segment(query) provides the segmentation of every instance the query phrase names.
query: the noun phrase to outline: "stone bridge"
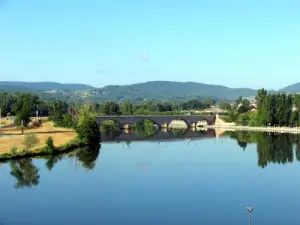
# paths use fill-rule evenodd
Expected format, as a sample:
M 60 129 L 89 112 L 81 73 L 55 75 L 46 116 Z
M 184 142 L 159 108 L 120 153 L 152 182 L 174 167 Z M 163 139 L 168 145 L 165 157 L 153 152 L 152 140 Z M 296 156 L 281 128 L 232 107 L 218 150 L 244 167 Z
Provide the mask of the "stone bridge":
M 188 127 L 199 125 L 213 125 L 215 124 L 216 116 L 194 115 L 152 115 L 154 116 L 148 115 L 143 115 L 139 116 L 108 116 L 96 117 L 97 124 L 98 123 L 100 123 L 104 121 L 111 120 L 118 122 L 121 126 L 123 128 L 130 126 L 130 124 L 136 123 L 145 120 L 149 120 L 156 124 L 157 124 L 158 127 L 167 127 L 172 121 L 179 120 L 184 121 Z

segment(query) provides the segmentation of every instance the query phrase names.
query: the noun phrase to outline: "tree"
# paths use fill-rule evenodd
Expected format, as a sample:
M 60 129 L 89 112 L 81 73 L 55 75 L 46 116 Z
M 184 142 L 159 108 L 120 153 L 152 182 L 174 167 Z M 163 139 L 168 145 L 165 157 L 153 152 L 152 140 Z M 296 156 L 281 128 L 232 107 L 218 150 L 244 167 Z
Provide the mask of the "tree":
M 16 113 L 16 116 L 15 121 L 16 125 L 21 126 L 21 123 L 23 123 L 23 126 L 27 126 L 27 125 L 30 121 L 30 114 L 31 116 L 30 110 L 28 106 L 24 105 L 21 109 L 21 110 Z
M 239 105 L 242 101 L 242 99 L 243 101 L 242 96 L 239 96 L 236 100 L 236 104 Z
M 29 150 L 35 146 L 39 143 L 39 139 L 37 137 L 34 133 L 30 134 L 26 134 L 24 138 L 24 144 L 26 148 L 26 150 Z
M 120 115 L 120 108 L 118 104 L 114 102 L 107 102 L 103 103 L 100 107 L 100 111 L 105 115 Z
M 133 107 L 129 100 L 126 100 L 120 104 L 120 111 L 122 115 L 132 115 L 133 113 Z
M 49 120 L 53 121 L 57 127 L 58 126 L 64 127 L 65 125 L 65 120 L 64 116 L 68 114 L 68 105 L 66 102 L 60 101 L 55 101 L 51 103 L 49 111 Z
M 220 102 L 219 107 L 220 109 L 227 110 L 231 110 L 231 105 L 227 102 Z
M 250 101 L 247 99 L 243 99 L 241 103 L 241 104 L 249 109 L 250 109 Z
M 241 105 L 238 109 L 239 114 L 240 113 L 244 113 L 248 112 L 249 108 L 244 105 Z
M 88 116 L 84 115 L 80 117 L 76 130 L 78 135 L 78 138 L 84 142 L 86 144 L 92 147 L 93 146 L 99 146 L 101 137 L 100 130 L 95 118 Z
M 255 98 L 257 102 L 257 107 L 259 108 L 262 104 L 264 100 L 268 93 L 267 92 L 265 89 L 262 89 L 258 90 L 256 98 Z
M 53 153 L 54 149 L 55 151 L 54 141 L 52 137 L 50 136 L 49 136 L 46 141 L 46 143 L 45 141 L 46 146 L 45 148 L 46 152 L 51 153 Z

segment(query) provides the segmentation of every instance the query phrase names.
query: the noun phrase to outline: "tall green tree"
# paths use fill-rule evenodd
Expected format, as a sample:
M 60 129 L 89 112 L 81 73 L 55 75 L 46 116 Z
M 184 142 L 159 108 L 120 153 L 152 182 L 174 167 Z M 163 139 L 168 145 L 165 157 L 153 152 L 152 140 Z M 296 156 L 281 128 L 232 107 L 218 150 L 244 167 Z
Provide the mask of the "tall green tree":
M 79 140 L 80 139 L 91 148 L 95 148 L 98 146 L 99 146 L 101 138 L 100 129 L 94 117 L 84 115 L 82 116 L 81 116 L 78 122 L 78 124 L 76 128 L 76 131 L 78 135 Z
M 133 107 L 130 101 L 128 100 L 126 100 L 120 104 L 120 111 L 122 115 L 132 115 L 133 113 Z
M 258 108 L 261 107 L 261 106 L 264 101 L 264 100 L 268 93 L 265 89 L 259 89 L 256 97 L 257 105 Z
M 101 113 L 103 113 L 105 115 L 120 115 L 120 108 L 118 104 L 114 102 L 106 102 L 102 104 L 101 103 L 100 109 Z

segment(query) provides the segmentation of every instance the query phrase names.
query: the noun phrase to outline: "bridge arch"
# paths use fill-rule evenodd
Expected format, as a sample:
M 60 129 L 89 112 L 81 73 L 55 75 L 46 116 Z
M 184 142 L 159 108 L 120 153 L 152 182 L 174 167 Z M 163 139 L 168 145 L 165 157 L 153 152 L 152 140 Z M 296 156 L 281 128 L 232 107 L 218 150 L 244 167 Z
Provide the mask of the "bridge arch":
M 120 129 L 122 128 L 122 124 L 116 119 L 112 119 L 110 118 L 108 119 L 99 121 L 98 124 L 101 126 L 115 126 L 119 128 Z
M 155 125 L 159 128 L 161 128 L 162 125 L 154 119 L 148 118 L 141 118 L 143 119 L 139 119 L 136 123 L 137 124 L 141 124 L 142 122 L 149 121 L 152 123 L 154 124 L 152 125 Z
M 167 122 L 169 128 L 183 128 L 187 129 L 190 125 L 190 124 L 187 120 L 178 118 L 171 120 Z
M 204 119 L 201 120 L 196 122 L 196 127 L 203 127 L 208 125 L 208 121 Z

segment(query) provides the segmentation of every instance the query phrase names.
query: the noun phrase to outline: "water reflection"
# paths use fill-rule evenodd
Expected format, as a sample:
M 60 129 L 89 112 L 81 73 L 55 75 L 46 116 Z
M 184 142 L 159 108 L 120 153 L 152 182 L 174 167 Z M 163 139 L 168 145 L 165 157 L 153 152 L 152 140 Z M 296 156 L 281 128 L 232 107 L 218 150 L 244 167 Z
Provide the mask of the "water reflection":
M 30 188 L 39 184 L 40 175 L 39 174 L 39 170 L 34 164 L 32 158 L 22 158 L 24 159 L 12 160 L 5 162 L 9 163 L 11 171 L 10 174 L 15 178 L 16 182 L 14 186 L 17 189 L 25 188 L 26 187 Z M 99 156 L 101 145 L 94 145 L 94 147 L 87 147 L 75 150 L 73 152 L 65 153 L 60 154 L 49 157 L 44 157 L 45 162 L 45 166 L 49 171 L 53 170 L 54 166 L 60 161 L 65 158 L 75 158 L 77 163 L 83 168 L 89 170 L 94 169 L 96 165 L 96 161 Z
M 76 156 L 78 160 L 81 164 L 82 167 L 87 169 L 90 170 L 94 169 L 95 165 L 96 165 L 96 161 L 98 157 L 100 152 L 100 148 L 90 149 L 92 148 L 81 148 L 83 149 L 79 149 L 76 153 Z
M 10 174 L 16 179 L 16 181 L 15 188 L 18 189 L 26 187 L 30 187 L 35 186 L 39 184 L 39 179 L 40 177 L 38 173 L 39 169 L 33 165 L 32 160 L 33 159 L 31 159 L 25 158 L 27 159 L 13 160 L 9 162 L 11 170 Z
M 127 131 L 127 134 L 120 133 L 113 129 L 109 128 L 108 130 L 103 130 L 102 139 L 109 140 L 115 140 L 116 136 L 120 139 L 124 134 L 126 138 L 121 146 L 130 148 L 130 144 L 136 140 L 143 140 L 144 137 L 160 138 L 162 137 L 167 139 L 157 139 L 166 143 L 168 138 L 180 137 L 185 140 L 188 146 L 192 140 L 185 137 L 196 137 L 195 141 L 204 138 L 216 138 L 217 134 L 221 137 L 228 137 L 231 139 L 236 140 L 237 144 L 243 151 L 247 151 L 248 145 L 256 145 L 257 157 L 257 165 L 261 168 L 265 168 L 270 164 L 283 164 L 292 163 L 295 159 L 300 162 L 300 135 L 294 134 L 282 134 L 278 135 L 273 133 L 251 132 L 240 131 L 238 132 L 226 132 L 220 135 L 220 132 L 213 130 L 192 131 L 184 129 L 176 129 L 168 130 L 165 132 L 147 128 L 138 128 L 133 131 Z M 50 171 L 52 171 L 56 164 L 64 158 L 71 158 L 76 159 L 76 163 L 86 170 L 92 170 L 95 168 L 98 157 L 99 158 L 101 145 L 97 144 L 86 148 L 76 149 L 75 151 L 58 155 L 45 157 L 45 167 Z M 30 188 L 38 185 L 40 180 L 39 169 L 33 164 L 33 159 L 27 158 L 22 159 L 7 161 L 10 167 L 10 174 L 16 180 L 14 187 L 18 189 L 27 187 Z M 196 148 L 202 149 L 201 142 L 195 142 Z M 142 137 L 142 139 L 135 139 L 138 137 Z M 109 137 L 104 136 L 109 134 Z M 137 136 L 134 132 L 139 134 Z M 131 140 L 127 138 L 133 138 Z
M 173 128 L 169 129 L 165 128 L 160 129 L 154 125 L 144 126 L 141 124 L 137 124 L 131 129 L 126 129 L 120 130 L 119 127 L 115 126 L 101 125 L 100 127 L 102 139 L 102 142 L 122 142 L 141 141 L 150 140 L 148 141 L 162 140 L 181 139 L 187 138 L 191 139 L 196 138 L 200 138 L 206 136 L 216 137 L 215 131 L 211 129 L 209 130 L 202 128 L 188 128 L 190 129 L 182 128 Z
M 122 134 L 122 132 L 118 126 L 106 125 L 101 125 L 100 128 L 101 135 L 105 137 L 108 140 L 113 140 L 115 139 Z
M 228 135 L 233 139 L 237 140 L 238 145 L 245 150 L 247 148 L 247 144 L 256 144 L 257 148 L 258 160 L 258 165 L 263 168 L 267 166 L 268 164 L 273 163 L 284 164 L 288 163 L 292 163 L 294 159 L 294 146 L 296 146 L 295 150 L 295 154 L 298 161 L 300 161 L 300 135 L 296 134 L 280 134 L 280 135 L 273 133 L 251 132 L 240 131 L 238 132 L 229 132 Z

